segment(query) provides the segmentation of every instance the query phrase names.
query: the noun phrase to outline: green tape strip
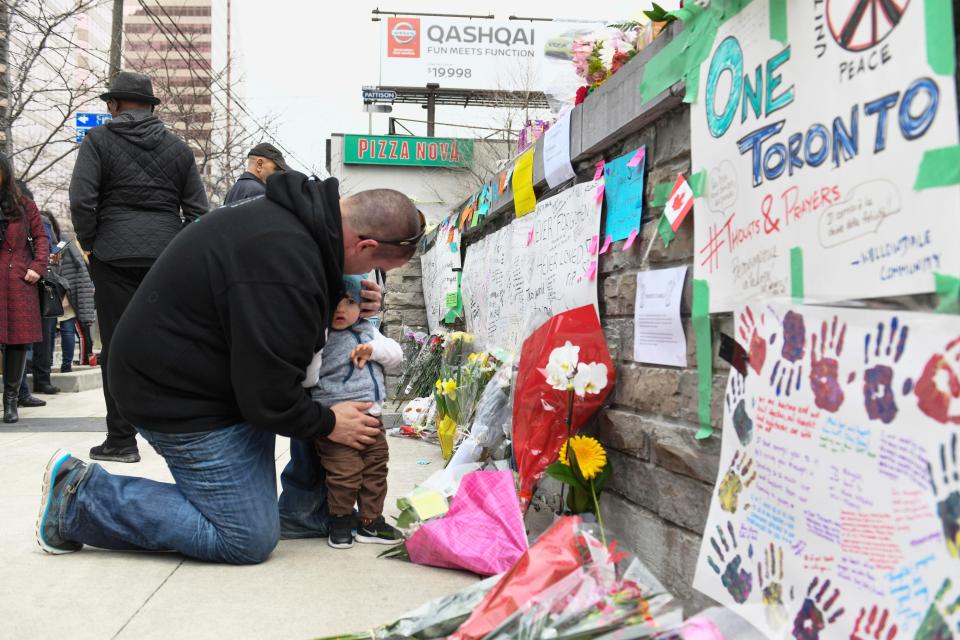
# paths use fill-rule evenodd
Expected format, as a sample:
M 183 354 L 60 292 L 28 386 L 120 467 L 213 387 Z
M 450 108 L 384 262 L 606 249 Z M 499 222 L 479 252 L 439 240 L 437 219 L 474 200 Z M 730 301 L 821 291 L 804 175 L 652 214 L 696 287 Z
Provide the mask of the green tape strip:
M 695 437 L 700 440 L 710 437 L 714 433 L 711 424 L 711 414 L 712 368 L 713 356 L 711 326 L 709 312 L 709 284 L 704 280 L 693 279 L 693 298 L 692 321 L 695 335 L 696 347 L 696 356 L 698 371 L 698 413 L 700 428 Z
M 796 301 L 803 301 L 804 297 L 804 276 L 803 253 L 802 247 L 791 247 L 790 254 L 791 284 L 791 296 Z
M 942 313 L 960 314 L 960 278 L 945 274 L 935 273 L 935 291 L 940 301 L 935 312 Z
M 648 204 L 652 207 L 660 207 L 665 205 L 673 188 L 674 182 L 666 182 L 664 183 L 658 184 L 654 187 L 654 191 L 652 199 Z
M 698 67 L 691 70 L 686 76 L 686 90 L 683 102 L 687 104 L 692 104 L 696 102 L 699 95 L 700 69 Z
M 665 247 L 668 247 L 670 243 L 675 239 L 675 234 L 666 215 L 662 215 L 658 224 L 658 232 L 663 241 Z
M 953 25 L 952 0 L 924 0 L 926 37 L 927 61 L 932 70 L 937 74 L 950 76 L 954 75 L 956 62 L 954 57 L 955 43 Z
M 922 157 L 914 187 L 917 190 L 953 185 L 960 183 L 960 145 L 927 150 Z
M 689 184 L 694 196 L 698 198 L 703 196 L 705 192 L 707 177 L 707 170 L 701 170 L 689 176 L 688 183 Z
M 787 0 L 769 0 L 769 32 L 770 38 L 786 45 L 788 40 L 787 25 Z
M 647 102 L 683 78 L 686 72 L 684 51 L 688 37 L 685 30 L 679 34 L 658 53 L 649 60 L 644 67 L 640 87 L 642 101 Z

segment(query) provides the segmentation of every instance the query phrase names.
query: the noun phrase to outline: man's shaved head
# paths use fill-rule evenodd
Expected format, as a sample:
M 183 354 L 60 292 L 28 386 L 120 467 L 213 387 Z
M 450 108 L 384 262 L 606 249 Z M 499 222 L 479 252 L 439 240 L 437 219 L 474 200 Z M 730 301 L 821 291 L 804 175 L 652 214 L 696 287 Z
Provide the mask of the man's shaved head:
M 416 237 L 420 232 L 420 216 L 416 207 L 408 197 L 397 191 L 389 189 L 373 189 L 360 192 L 343 199 L 341 205 L 343 218 L 353 232 L 362 237 L 381 241 L 377 249 L 378 255 L 389 258 L 412 257 L 416 250 L 416 243 L 402 246 L 387 244 L 382 241 L 397 241 Z

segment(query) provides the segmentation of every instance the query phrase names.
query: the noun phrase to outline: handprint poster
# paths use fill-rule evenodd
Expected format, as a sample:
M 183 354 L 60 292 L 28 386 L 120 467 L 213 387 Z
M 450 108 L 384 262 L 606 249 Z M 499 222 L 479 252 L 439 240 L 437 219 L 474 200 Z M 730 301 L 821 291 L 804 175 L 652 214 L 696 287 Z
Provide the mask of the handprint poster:
M 780 304 L 743 305 L 735 311 L 736 338 L 750 356 L 746 377 L 732 369 L 725 394 L 721 464 L 698 561 L 695 587 L 740 614 L 771 638 L 914 640 L 960 639 L 960 316 Z

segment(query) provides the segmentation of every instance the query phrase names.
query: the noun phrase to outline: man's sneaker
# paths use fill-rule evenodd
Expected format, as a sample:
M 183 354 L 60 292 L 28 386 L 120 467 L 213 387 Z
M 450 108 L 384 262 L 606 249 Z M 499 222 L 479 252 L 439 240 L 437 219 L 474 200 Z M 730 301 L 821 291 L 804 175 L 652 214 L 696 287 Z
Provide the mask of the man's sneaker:
M 402 537 L 397 529 L 386 523 L 383 517 L 381 516 L 368 525 L 364 526 L 361 525 L 357 532 L 356 538 L 357 542 L 371 544 L 393 545 L 402 541 Z
M 61 448 L 55 452 L 46 465 L 41 496 L 41 503 L 36 525 L 36 539 L 42 550 L 51 554 L 64 554 L 80 550 L 83 544 L 63 539 L 59 531 L 60 518 L 62 514 L 64 497 L 73 491 L 77 485 L 83 478 L 87 470 L 87 465 Z
M 347 549 L 353 547 L 352 518 L 352 514 L 341 516 L 332 516 L 330 519 L 330 530 L 328 538 L 328 545 L 333 548 L 338 549 Z
M 138 463 L 141 459 L 137 447 L 118 448 L 110 446 L 105 443 L 98 446 L 92 447 L 89 454 L 90 458 L 95 460 L 119 462 L 126 463 Z

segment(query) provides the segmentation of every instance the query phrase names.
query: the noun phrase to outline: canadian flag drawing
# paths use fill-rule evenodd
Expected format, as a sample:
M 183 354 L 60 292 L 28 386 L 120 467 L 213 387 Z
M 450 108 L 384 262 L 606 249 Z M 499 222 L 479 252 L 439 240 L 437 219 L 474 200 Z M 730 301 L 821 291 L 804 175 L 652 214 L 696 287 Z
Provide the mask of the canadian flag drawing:
M 668 199 L 664 209 L 664 213 L 670 223 L 672 230 L 676 232 L 688 213 L 692 208 L 694 199 L 694 195 L 690 186 L 684 178 L 682 174 L 679 174 Z

